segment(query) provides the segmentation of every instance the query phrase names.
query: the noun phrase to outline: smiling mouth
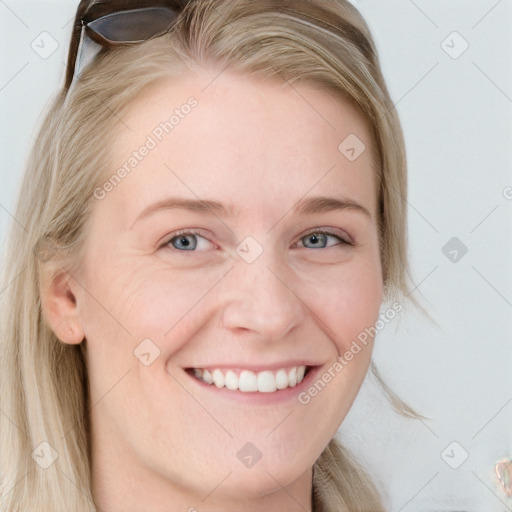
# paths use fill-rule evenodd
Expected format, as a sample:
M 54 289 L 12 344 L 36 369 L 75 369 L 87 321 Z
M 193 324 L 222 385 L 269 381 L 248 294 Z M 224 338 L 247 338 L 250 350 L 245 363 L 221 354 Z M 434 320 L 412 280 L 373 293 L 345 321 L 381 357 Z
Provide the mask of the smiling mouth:
M 226 388 L 233 391 L 270 393 L 293 387 L 301 383 L 310 370 L 310 366 L 295 366 L 288 368 L 282 368 L 275 371 L 266 370 L 259 372 L 254 372 L 250 370 L 235 371 L 233 370 L 209 369 L 189 368 L 185 371 L 203 383 L 221 388 Z

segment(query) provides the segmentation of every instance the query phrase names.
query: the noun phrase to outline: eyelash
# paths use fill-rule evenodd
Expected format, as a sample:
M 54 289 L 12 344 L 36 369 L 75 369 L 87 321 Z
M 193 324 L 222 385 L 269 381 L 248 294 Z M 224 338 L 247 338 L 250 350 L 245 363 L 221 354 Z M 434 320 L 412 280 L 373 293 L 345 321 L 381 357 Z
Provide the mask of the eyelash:
M 300 237 L 299 241 L 305 238 L 314 234 L 322 234 L 330 236 L 336 238 L 340 243 L 335 245 L 343 245 L 352 246 L 356 245 L 352 242 L 343 238 L 339 235 L 331 231 L 323 229 L 313 229 Z M 166 242 L 162 244 L 161 248 L 170 248 L 171 241 L 181 236 L 186 236 L 191 235 L 198 236 L 204 238 L 200 233 L 192 229 L 176 231 Z M 197 252 L 195 251 L 188 251 L 172 248 L 179 252 Z M 332 248 L 330 247 L 326 247 L 322 249 Z
M 347 240 L 343 238 L 339 235 L 331 231 L 324 229 L 314 229 L 301 236 L 299 239 L 299 241 L 305 238 L 314 234 L 322 234 L 330 236 L 335 238 L 341 243 L 338 245 L 346 245 L 353 246 L 354 244 L 348 240 Z

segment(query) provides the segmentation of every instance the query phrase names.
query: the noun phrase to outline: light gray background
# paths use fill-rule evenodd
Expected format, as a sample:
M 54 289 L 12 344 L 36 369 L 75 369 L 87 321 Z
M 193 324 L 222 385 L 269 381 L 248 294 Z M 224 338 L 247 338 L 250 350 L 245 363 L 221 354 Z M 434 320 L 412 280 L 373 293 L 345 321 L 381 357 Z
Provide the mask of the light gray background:
M 339 433 L 387 489 L 392 512 L 460 511 L 475 512 L 512 511 L 512 501 L 500 490 L 493 473 L 494 462 L 503 457 L 512 457 L 512 337 L 511 333 L 512 295 L 512 187 L 511 157 L 512 109 L 512 2 L 508 0 L 353 0 L 369 23 L 378 46 L 385 76 L 403 124 L 407 145 L 410 177 L 409 206 L 410 255 L 416 289 L 414 293 L 439 323 L 438 327 L 412 310 L 389 324 L 377 337 L 375 359 L 386 381 L 400 397 L 431 419 L 427 421 L 408 420 L 395 415 L 369 378 Z M 43 109 L 62 80 L 72 19 L 78 1 L 0 1 L 0 38 L 2 61 L 0 72 L 0 145 L 1 149 L 0 236 L 3 240 L 28 149 Z M 455 236 L 469 251 L 455 263 L 441 249 Z M 449 466 L 459 464 L 467 451 L 469 458 L 456 469 Z

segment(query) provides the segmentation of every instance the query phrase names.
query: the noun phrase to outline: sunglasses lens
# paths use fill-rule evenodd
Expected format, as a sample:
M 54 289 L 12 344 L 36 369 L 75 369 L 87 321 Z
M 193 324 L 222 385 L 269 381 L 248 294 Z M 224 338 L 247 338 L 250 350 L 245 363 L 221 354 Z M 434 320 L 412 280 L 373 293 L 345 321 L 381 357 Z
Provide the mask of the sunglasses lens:
M 171 10 L 167 8 L 153 7 L 119 12 L 104 16 L 87 24 L 87 28 L 101 38 L 112 43 L 135 42 L 141 42 L 147 40 L 156 35 L 164 33 L 170 26 L 177 16 L 177 12 Z

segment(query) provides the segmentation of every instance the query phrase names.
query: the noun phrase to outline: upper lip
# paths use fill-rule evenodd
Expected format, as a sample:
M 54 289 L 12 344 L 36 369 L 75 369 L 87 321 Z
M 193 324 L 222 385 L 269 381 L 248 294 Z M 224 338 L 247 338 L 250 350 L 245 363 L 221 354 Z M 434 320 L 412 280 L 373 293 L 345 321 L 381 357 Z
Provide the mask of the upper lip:
M 216 369 L 222 369 L 227 370 L 232 369 L 243 370 L 247 370 L 255 372 L 270 371 L 274 371 L 283 368 L 297 367 L 300 366 L 313 367 L 318 366 L 318 363 L 312 363 L 308 361 L 293 360 L 289 361 L 284 361 L 271 364 L 260 364 L 228 363 L 210 364 L 188 367 L 185 369 L 190 369 L 194 368 L 211 370 Z

